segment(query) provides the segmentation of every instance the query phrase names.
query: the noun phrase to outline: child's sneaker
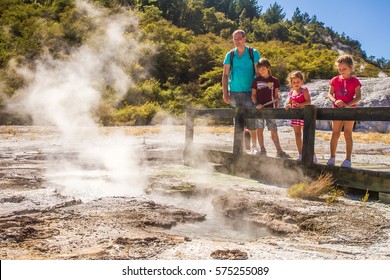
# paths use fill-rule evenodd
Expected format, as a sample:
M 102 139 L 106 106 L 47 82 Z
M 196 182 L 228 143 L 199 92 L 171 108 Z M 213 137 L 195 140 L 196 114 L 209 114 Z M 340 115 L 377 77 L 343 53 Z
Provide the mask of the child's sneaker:
M 334 166 L 335 164 L 335 158 L 331 157 L 330 157 L 327 162 L 327 165 Z
M 290 157 L 287 153 L 283 151 L 279 151 L 278 153 L 277 151 L 277 157 L 282 158 L 290 158 Z
M 313 163 L 317 163 L 317 159 L 316 155 L 313 155 Z
M 348 160 L 344 160 L 342 164 L 341 163 L 341 167 L 351 168 L 351 162 Z
M 299 154 L 298 159 L 298 161 L 302 161 L 302 154 Z
M 251 155 L 257 155 L 261 152 L 260 151 L 258 147 L 254 148 L 252 148 L 250 152 Z
M 267 154 L 266 150 L 262 150 L 259 152 L 259 156 L 266 157 L 267 155 Z

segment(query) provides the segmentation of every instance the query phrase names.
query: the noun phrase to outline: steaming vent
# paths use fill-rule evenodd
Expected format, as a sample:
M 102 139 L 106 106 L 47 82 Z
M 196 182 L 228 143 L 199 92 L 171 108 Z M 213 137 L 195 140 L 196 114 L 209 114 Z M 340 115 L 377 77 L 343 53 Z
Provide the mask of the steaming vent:
M 89 199 L 111 195 L 140 195 L 146 183 L 145 177 L 139 164 L 140 160 L 137 144 L 131 137 L 117 133 L 103 134 L 96 121 L 96 112 L 107 93 L 103 90 L 108 88 L 116 95 L 108 101 L 114 104 L 121 98 L 134 83 L 128 72 L 134 66 L 139 64 L 141 49 L 151 49 L 147 45 L 140 43 L 138 39 L 138 24 L 136 16 L 127 11 L 113 15 L 99 9 L 84 1 L 76 1 L 80 11 L 90 18 L 96 28 L 95 35 L 88 39 L 87 43 L 74 50 L 64 59 L 55 59 L 48 54 L 36 62 L 35 69 L 16 69 L 28 80 L 28 85 L 17 93 L 15 98 L 9 105 L 9 109 L 28 114 L 32 117 L 34 125 L 47 125 L 54 126 L 59 132 L 61 136 L 61 144 L 54 153 L 52 166 L 46 173 L 47 179 L 59 186 L 59 190 L 65 195 L 73 195 L 78 198 Z M 69 155 L 61 157 L 57 155 Z

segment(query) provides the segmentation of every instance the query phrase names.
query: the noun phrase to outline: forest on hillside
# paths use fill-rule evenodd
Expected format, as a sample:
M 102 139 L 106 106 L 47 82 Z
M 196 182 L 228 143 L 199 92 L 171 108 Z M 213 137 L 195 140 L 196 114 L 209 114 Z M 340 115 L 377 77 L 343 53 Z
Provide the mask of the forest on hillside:
M 138 18 L 137 30 L 130 26 L 123 35 L 130 39 L 136 37 L 140 44 L 154 46 L 139 49 L 138 55 L 141 59 L 136 63 L 124 64 L 125 70 L 135 81 L 135 85 L 129 88 L 124 96 L 116 100 L 109 79 L 99 87 L 105 92 L 101 102 L 112 105 L 112 109 L 101 105 L 95 112 L 101 122 L 108 125 L 123 124 L 149 124 L 154 117 L 162 112 L 181 116 L 190 102 L 193 106 L 214 108 L 226 106 L 221 99 L 221 86 L 222 62 L 226 52 L 232 48 L 231 35 L 234 30 L 240 28 L 247 32 L 247 43 L 260 51 L 262 57 L 268 58 L 273 66 L 272 73 L 284 82 L 288 72 L 297 69 L 302 70 L 308 79 L 328 79 L 335 75 L 334 60 L 341 51 L 353 54 L 357 63 L 357 75 L 363 77 L 376 77 L 390 73 L 390 61 L 384 58 L 368 57 L 358 41 L 354 40 L 345 34 L 339 34 L 325 25 L 314 15 L 310 15 L 297 8 L 291 19 L 287 19 L 282 7 L 276 3 L 268 7 L 261 7 L 261 1 L 249 0 L 89 0 L 97 7 L 109 15 L 119 14 Z M 0 107 L 4 107 L 7 99 L 11 98 L 29 82 L 17 69 L 26 68 L 33 70 L 37 67 L 37 62 L 48 56 L 55 60 L 67 60 L 73 52 L 83 46 L 96 44 L 93 40 L 102 30 L 94 16 L 80 8 L 80 3 L 88 1 L 64 0 L 1 0 L 0 8 Z

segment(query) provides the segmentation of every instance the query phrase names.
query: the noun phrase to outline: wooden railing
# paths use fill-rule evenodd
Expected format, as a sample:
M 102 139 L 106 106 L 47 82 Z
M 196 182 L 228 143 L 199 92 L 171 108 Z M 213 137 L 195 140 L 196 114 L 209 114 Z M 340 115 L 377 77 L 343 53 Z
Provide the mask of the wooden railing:
M 304 119 L 302 162 L 298 163 L 306 172 L 314 171 L 319 172 L 324 170 L 329 171 L 338 176 L 342 176 L 349 182 L 359 176 L 361 181 L 357 184 L 353 181 L 356 186 L 361 189 L 365 189 L 372 185 L 372 191 L 382 192 L 390 198 L 390 172 L 379 172 L 368 170 L 343 169 L 317 164 L 313 165 L 312 159 L 314 154 L 316 123 L 317 120 L 346 120 L 369 121 L 390 121 L 390 107 L 333 108 L 318 108 L 314 105 L 307 105 L 302 109 L 295 109 L 285 110 L 284 108 L 270 109 L 252 109 L 250 110 L 242 108 L 228 109 L 195 109 L 191 108 L 187 109 L 184 156 L 185 163 L 190 160 L 194 134 L 194 120 L 197 118 L 206 118 L 215 120 L 230 119 L 234 118 L 234 133 L 233 150 L 230 156 L 225 155 L 228 161 L 235 161 L 241 164 L 246 160 L 244 154 L 243 136 L 246 118 L 296 119 Z M 257 157 L 249 160 L 257 161 Z
M 246 118 L 260 118 L 283 119 L 304 119 L 303 140 L 302 164 L 307 167 L 311 167 L 314 150 L 315 140 L 316 120 L 348 120 L 371 121 L 390 121 L 390 107 L 351 108 L 318 108 L 314 105 L 307 105 L 302 109 L 294 109 L 286 110 L 282 108 L 272 109 L 263 109 L 259 110 L 255 109 L 248 110 L 241 107 L 234 109 L 187 109 L 186 120 L 185 152 L 193 144 L 194 123 L 194 119 L 199 117 L 217 120 L 235 118 L 234 134 L 233 155 L 237 156 L 243 154 L 243 136 Z

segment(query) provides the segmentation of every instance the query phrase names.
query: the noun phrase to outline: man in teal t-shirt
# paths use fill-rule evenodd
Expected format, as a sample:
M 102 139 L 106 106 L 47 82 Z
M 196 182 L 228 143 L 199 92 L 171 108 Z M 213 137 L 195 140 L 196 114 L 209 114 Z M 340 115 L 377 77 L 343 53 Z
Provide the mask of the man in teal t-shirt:
M 260 53 L 255 49 L 253 49 L 253 62 L 249 53 L 249 48 L 246 44 L 246 36 L 244 30 L 237 30 L 233 32 L 233 41 L 235 46 L 233 58 L 233 66 L 230 65 L 231 57 L 230 59 L 231 54 L 229 51 L 226 55 L 223 64 L 222 86 L 223 88 L 223 99 L 226 104 L 229 104 L 234 107 L 242 106 L 248 109 L 254 109 L 256 105 L 252 102 L 251 95 L 251 84 L 256 75 L 255 64 L 260 60 Z M 252 148 L 255 149 L 257 140 L 256 130 L 258 127 L 256 119 L 246 119 L 246 126 L 249 131 L 251 136 Z

